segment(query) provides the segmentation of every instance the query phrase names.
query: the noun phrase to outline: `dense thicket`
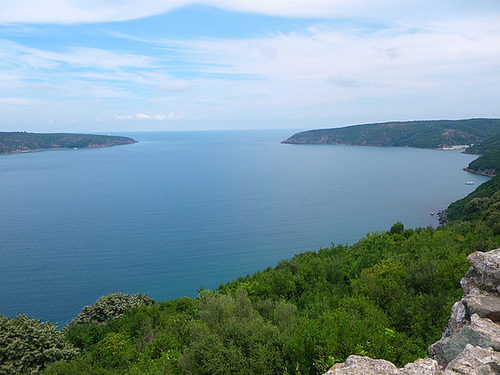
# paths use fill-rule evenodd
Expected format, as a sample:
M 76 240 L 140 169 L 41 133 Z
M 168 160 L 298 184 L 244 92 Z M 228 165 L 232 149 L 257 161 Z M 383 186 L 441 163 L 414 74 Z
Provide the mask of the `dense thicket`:
M 483 217 L 487 207 L 489 207 L 490 199 L 496 192 L 500 191 L 500 175 L 493 178 L 480 185 L 469 195 L 451 204 L 446 211 L 446 215 L 449 220 L 466 220 L 477 219 Z M 493 206 L 492 209 L 496 210 L 498 206 Z

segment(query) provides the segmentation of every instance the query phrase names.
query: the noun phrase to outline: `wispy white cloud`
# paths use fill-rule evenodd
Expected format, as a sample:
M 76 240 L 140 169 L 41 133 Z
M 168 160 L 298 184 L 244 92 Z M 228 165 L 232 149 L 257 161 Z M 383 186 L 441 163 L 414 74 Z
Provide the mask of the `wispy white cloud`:
M 71 110 L 83 117 L 92 116 L 129 124 L 136 122 L 152 124 L 201 117 L 210 119 L 304 118 L 352 118 L 352 122 L 363 113 L 368 121 L 433 117 L 433 112 L 441 118 L 457 113 L 495 116 L 499 112 L 490 113 L 499 99 L 500 26 L 497 12 L 436 17 L 367 22 L 359 19 L 343 22 L 326 19 L 328 15 L 368 17 L 370 8 L 374 14 L 383 13 L 384 5 L 399 7 L 415 7 L 415 2 L 390 0 L 379 2 L 365 0 L 257 1 L 210 0 L 195 3 L 231 10 L 285 16 L 299 15 L 323 18 L 300 23 L 305 26 L 229 38 L 202 35 L 186 37 L 143 32 L 107 31 L 109 25 L 99 26 L 103 30 L 103 39 L 90 48 L 84 39 L 75 39 L 60 45 L 28 43 L 29 38 L 0 39 L 0 95 L 13 99 L 0 101 L 2 108 L 36 105 L 38 98 L 48 101 L 46 113 Z M 47 10 L 58 4 L 72 9 L 73 13 L 48 14 L 46 22 L 96 22 L 97 18 L 112 20 L 141 17 L 148 13 L 161 12 L 196 2 L 180 0 L 176 2 L 153 1 L 141 2 L 141 10 L 137 1 L 86 3 L 47 0 Z M 12 16 L 17 3 L 0 1 L 0 19 Z M 471 7 L 463 0 L 445 1 L 433 6 Z M 420 0 L 419 6 L 430 4 L 430 0 Z M 107 6 L 115 11 L 112 17 L 106 10 Z M 488 0 L 479 0 L 473 4 L 487 4 Z
M 393 15 L 397 13 L 401 15 L 425 12 L 432 14 L 444 10 L 451 11 L 463 9 L 487 11 L 492 8 L 499 9 L 499 3 L 495 0 L 477 0 L 473 2 L 462 0 L 444 0 L 437 2 L 433 0 L 421 0 L 417 2 L 413 0 L 278 0 L 271 1 L 267 0 L 150 0 L 146 1 L 138 0 L 117 1 L 113 0 L 104 0 L 91 2 L 84 0 L 44 0 L 42 4 L 39 0 L 0 0 L 0 23 L 53 23 L 68 24 L 83 23 L 112 22 L 142 18 L 165 13 L 178 8 L 194 5 L 215 7 L 226 10 L 284 17 L 309 18 L 344 17 L 380 17 L 385 18 L 389 14 Z
M 114 114 L 114 118 L 117 120 L 149 120 L 166 121 L 179 120 L 184 118 L 187 116 L 183 113 L 179 113 L 171 112 L 166 114 L 146 114 L 142 113 L 132 114 L 124 114 L 126 115 L 118 114 Z

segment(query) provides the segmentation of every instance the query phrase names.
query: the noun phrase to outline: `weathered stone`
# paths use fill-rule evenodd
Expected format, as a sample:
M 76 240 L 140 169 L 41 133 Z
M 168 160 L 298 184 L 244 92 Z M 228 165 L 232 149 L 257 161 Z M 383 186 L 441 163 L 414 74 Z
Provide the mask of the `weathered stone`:
M 432 345 L 429 349 L 429 353 L 442 367 L 446 366 L 463 351 L 467 344 L 471 344 L 475 346 L 479 346 L 485 348 L 491 347 L 495 350 L 500 350 L 500 327 L 489 319 L 485 318 L 481 318 L 475 313 L 471 318 L 471 324 L 460 329 L 453 335 L 442 339 Z
M 453 306 L 451 310 L 451 315 L 446 328 L 443 333 L 442 338 L 448 337 L 456 333 L 460 329 L 469 324 L 470 324 L 470 315 L 467 315 L 465 307 L 461 299 L 461 301 L 456 302 Z
M 496 249 L 486 253 L 480 252 L 476 252 L 468 256 L 468 260 L 472 265 L 467 272 L 465 276 L 461 281 L 462 288 L 467 295 L 486 294 L 484 293 L 495 294 L 500 294 L 500 249 Z
M 399 370 L 398 375 L 438 375 L 442 374 L 438 362 L 430 358 L 425 358 L 423 359 L 417 359 L 415 362 L 406 364 L 404 368 Z
M 500 296 L 494 295 L 471 295 L 463 298 L 462 300 L 465 307 L 467 316 L 472 316 L 474 313 L 483 318 L 488 318 L 495 322 L 500 321 Z
M 369 374 L 386 375 L 400 375 L 395 365 L 390 362 L 380 359 L 376 360 L 366 357 L 350 355 L 344 363 L 339 366 L 332 367 L 325 375 L 365 375 Z
M 376 360 L 366 357 L 362 357 L 353 355 L 348 357 L 345 363 L 334 365 L 325 375 L 410 375 L 441 375 L 440 367 L 436 361 L 429 358 L 419 359 L 412 363 L 407 364 L 404 368 L 399 369 L 390 362 L 383 360 Z
M 465 375 L 463 374 L 472 375 L 496 375 L 500 374 L 500 354 L 491 348 L 482 348 L 468 344 L 459 356 L 454 359 L 447 367 L 444 372 L 444 375 Z

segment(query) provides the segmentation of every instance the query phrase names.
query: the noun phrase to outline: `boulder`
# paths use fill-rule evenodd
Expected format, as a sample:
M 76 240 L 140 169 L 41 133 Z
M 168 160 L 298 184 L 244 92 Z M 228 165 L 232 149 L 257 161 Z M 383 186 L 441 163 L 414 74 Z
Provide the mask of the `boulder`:
M 437 361 L 430 358 L 425 358 L 423 359 L 418 359 L 414 362 L 405 365 L 404 368 L 399 370 L 398 375 L 442 375 L 441 369 Z
M 471 318 L 471 323 L 457 331 L 454 335 L 443 338 L 429 347 L 429 353 L 441 366 L 445 367 L 463 351 L 468 344 L 485 348 L 492 348 L 500 351 L 500 327 L 489 319 L 480 317 L 475 313 Z
M 500 295 L 500 249 L 496 249 L 486 253 L 482 252 L 476 252 L 468 256 L 467 260 L 472 264 L 465 276 L 461 281 L 462 287 L 466 295 L 476 295 L 487 294 Z
M 399 369 L 393 364 L 385 360 L 377 359 L 373 359 L 366 357 L 352 355 L 347 358 L 346 363 L 334 365 L 325 375 L 366 375 L 370 374 L 385 375 L 441 375 L 440 367 L 436 361 L 429 358 L 419 359 L 412 363 L 407 364 L 404 368 Z
M 465 315 L 470 316 L 476 314 L 482 318 L 487 318 L 495 322 L 500 322 L 500 296 L 496 295 L 470 295 L 463 298 L 461 302 L 462 302 L 466 310 Z
M 500 374 L 500 353 L 490 348 L 484 348 L 467 344 L 465 348 L 447 367 L 444 372 L 444 375 L 496 375 Z
M 379 359 L 376 360 L 366 357 L 351 355 L 347 359 L 343 364 L 332 367 L 325 375 L 364 375 L 369 374 L 392 375 L 399 375 L 398 370 L 395 365 L 388 361 Z

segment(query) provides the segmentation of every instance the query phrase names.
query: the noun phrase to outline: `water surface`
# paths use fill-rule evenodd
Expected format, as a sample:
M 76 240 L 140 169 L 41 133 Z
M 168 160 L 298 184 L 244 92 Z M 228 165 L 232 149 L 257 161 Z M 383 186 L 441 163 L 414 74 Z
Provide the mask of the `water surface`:
M 437 217 L 429 215 L 472 191 L 476 186 L 465 185 L 465 181 L 484 182 L 486 178 L 466 173 L 461 169 L 476 157 L 457 152 L 415 149 L 320 145 L 284 145 L 279 142 L 291 135 L 293 130 L 259 131 L 124 133 L 138 140 L 138 144 L 100 149 L 50 151 L 0 156 L 0 313 L 9 316 L 19 313 L 63 324 L 77 314 L 81 307 L 110 292 L 141 292 L 158 300 L 195 295 L 198 287 L 216 288 L 219 284 L 266 267 L 302 251 L 319 249 L 333 243 L 353 243 L 369 231 L 387 230 L 395 221 L 402 221 L 406 227 L 437 225 Z

